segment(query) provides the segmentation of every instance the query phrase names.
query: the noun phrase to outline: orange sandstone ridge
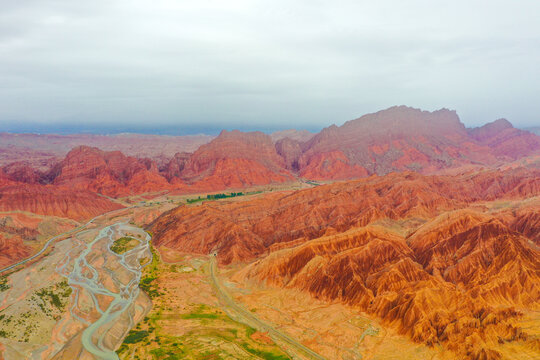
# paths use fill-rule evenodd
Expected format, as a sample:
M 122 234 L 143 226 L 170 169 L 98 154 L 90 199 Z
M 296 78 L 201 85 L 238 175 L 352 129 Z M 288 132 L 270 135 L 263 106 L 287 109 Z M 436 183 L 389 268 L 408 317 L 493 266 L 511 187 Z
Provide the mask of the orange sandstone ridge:
M 430 346 L 441 345 L 455 353 L 458 359 L 502 359 L 498 347 L 518 342 L 535 346 L 534 335 L 516 325 L 525 310 L 538 310 L 540 303 L 540 251 L 535 244 L 540 206 L 533 201 L 521 208 L 521 200 L 540 196 L 540 170 L 520 168 L 503 171 L 488 171 L 451 176 L 427 176 L 414 173 L 397 173 L 322 186 L 294 192 L 278 193 L 242 202 L 206 202 L 199 206 L 181 206 L 162 215 L 149 226 L 156 246 L 203 254 L 217 251 L 220 264 L 247 263 L 234 277 L 238 282 L 254 281 L 272 286 L 296 288 L 322 300 L 342 302 L 371 314 L 413 340 Z M 496 210 L 490 205 L 502 200 L 516 204 L 515 211 Z
M 13 185 L 0 188 L 0 211 L 4 212 L 13 211 L 19 211 L 30 212 L 35 214 L 55 216 L 73 219 L 79 221 L 91 218 L 106 212 L 122 208 L 123 206 L 108 199 L 101 197 L 90 191 L 76 190 L 66 187 L 47 185 L 14 184 Z
M 285 243 L 299 238 L 313 239 L 331 232 L 342 232 L 354 227 L 360 227 L 379 221 L 399 222 L 403 231 L 408 230 L 409 224 L 418 224 L 447 211 L 466 207 L 475 203 L 500 199 L 518 199 L 540 195 L 540 171 L 520 168 L 504 171 L 492 171 L 454 176 L 426 176 L 415 173 L 396 173 L 381 177 L 375 176 L 358 180 L 331 184 L 291 193 L 276 193 L 248 201 L 227 203 L 207 202 L 198 207 L 182 206 L 172 210 L 151 225 L 156 244 L 206 254 L 219 249 L 221 261 L 227 263 L 236 260 L 250 260 L 263 253 L 265 249 L 274 244 Z M 199 234 L 204 235 L 205 241 L 200 241 Z

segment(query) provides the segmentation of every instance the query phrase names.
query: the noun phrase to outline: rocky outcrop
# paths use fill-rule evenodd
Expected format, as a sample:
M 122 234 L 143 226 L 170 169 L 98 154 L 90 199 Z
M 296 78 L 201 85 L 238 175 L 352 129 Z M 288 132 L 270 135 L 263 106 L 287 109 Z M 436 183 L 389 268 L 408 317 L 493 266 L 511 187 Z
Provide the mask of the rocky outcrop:
M 364 177 L 370 173 L 363 167 L 355 164 L 351 164 L 349 160 L 342 151 L 337 150 L 330 152 L 317 154 L 309 158 L 305 164 L 303 164 L 300 174 L 303 177 L 309 179 L 323 180 L 342 179 L 352 179 Z
M 15 162 L 7 165 L 2 168 L 4 173 L 6 177 L 15 182 L 22 182 L 32 184 L 44 183 L 48 180 L 45 174 L 34 168 L 27 162 L 23 161 L 19 162 Z
M 16 182 L 11 179 L 10 178 L 4 171 L 1 167 L 0 169 L 0 187 L 16 184 Z
M 193 208 L 186 206 L 181 206 L 162 215 L 149 226 L 149 230 L 153 232 L 156 245 L 169 247 L 184 252 L 193 252 L 203 254 L 209 254 L 214 251 L 219 251 L 221 257 L 220 261 L 228 263 L 242 261 L 264 252 L 263 240 L 254 233 L 237 222 L 232 214 L 228 214 L 222 209 L 215 209 L 210 206 L 200 206 Z
M 536 244 L 540 246 L 540 200 L 531 204 L 524 205 L 515 211 L 515 209 L 503 211 L 497 214 L 498 219 L 508 226 L 512 230 L 517 232 L 529 239 Z
M 30 256 L 39 248 L 43 240 L 48 239 L 53 236 L 72 229 L 79 225 L 76 221 L 50 216 L 43 216 L 34 214 L 17 212 L 2 212 L 0 215 L 0 268 L 8 266 L 22 259 Z
M 504 304 L 528 306 L 540 300 L 540 276 L 538 256 L 540 253 L 529 245 L 526 238 L 513 231 L 496 219 L 488 216 L 457 212 L 450 214 L 446 214 L 422 227 L 407 240 L 415 254 L 415 258 L 427 272 L 443 279 L 447 282 L 464 287 L 468 291 L 492 304 Z

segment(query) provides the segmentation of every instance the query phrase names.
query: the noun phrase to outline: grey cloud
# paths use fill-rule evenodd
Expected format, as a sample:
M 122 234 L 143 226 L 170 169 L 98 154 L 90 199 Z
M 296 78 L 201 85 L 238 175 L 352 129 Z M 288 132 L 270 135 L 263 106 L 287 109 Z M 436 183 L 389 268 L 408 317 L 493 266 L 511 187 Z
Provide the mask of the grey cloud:
M 397 104 L 406 104 L 431 110 L 443 107 L 456 109 L 466 124 L 475 125 L 504 116 L 517 125 L 539 124 L 540 105 L 536 99 L 540 89 L 540 25 L 533 15 L 540 13 L 540 3 L 533 0 L 520 1 L 520 7 L 510 1 L 457 1 L 445 3 L 421 0 L 364 2 L 360 1 L 215 1 L 117 0 L 92 2 L 35 0 L 31 1 L 7 1 L 0 14 L 0 130 L 15 123 L 51 123 L 82 122 L 96 126 L 112 122 L 129 125 L 135 122 L 182 127 L 198 122 L 223 127 L 237 124 L 252 128 L 272 126 L 317 128 L 333 123 L 340 123 L 363 114 Z

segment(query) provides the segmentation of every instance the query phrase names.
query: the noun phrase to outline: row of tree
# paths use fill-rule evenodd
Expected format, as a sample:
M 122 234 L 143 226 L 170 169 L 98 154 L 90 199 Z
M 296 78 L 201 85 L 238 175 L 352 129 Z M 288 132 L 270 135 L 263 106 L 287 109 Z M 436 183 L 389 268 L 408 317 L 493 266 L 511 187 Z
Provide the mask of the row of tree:
M 198 198 L 192 199 L 187 199 L 187 203 L 192 203 L 204 200 L 213 200 L 227 198 L 241 196 L 245 195 L 244 194 L 243 192 L 233 192 L 229 194 L 222 193 L 214 194 L 210 194 L 206 196 L 207 197 L 202 199 L 200 195 Z

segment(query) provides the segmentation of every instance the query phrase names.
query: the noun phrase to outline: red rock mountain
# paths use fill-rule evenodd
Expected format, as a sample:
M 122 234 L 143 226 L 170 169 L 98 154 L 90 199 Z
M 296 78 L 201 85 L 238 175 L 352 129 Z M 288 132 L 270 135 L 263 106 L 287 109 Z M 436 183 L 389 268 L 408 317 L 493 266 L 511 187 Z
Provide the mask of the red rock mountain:
M 540 199 L 529 204 L 524 204 L 517 209 L 504 209 L 497 214 L 497 218 L 505 224 L 511 229 L 518 232 L 540 247 Z
M 10 212 L 2 212 L 0 215 L 0 268 L 8 266 L 22 259 L 31 255 L 36 249 L 41 247 L 43 240 L 51 237 L 60 233 L 66 232 L 78 226 L 77 222 L 70 219 L 62 218 L 54 216 L 46 216 L 34 214 L 28 212 L 12 211 Z
M 505 119 L 500 119 L 478 128 L 470 129 L 469 134 L 481 144 L 489 147 L 494 155 L 500 159 L 509 160 L 515 160 L 531 154 L 538 154 L 540 151 L 540 137 L 530 132 L 514 128 L 510 122 Z
M 301 175 L 321 179 L 352 178 L 365 173 L 385 174 L 392 171 L 412 170 L 426 172 L 434 171 L 443 168 L 454 167 L 464 163 L 492 163 L 496 160 L 487 147 L 483 146 L 469 136 L 466 129 L 454 111 L 444 109 L 431 112 L 401 106 L 391 108 L 350 121 L 339 127 L 334 125 L 321 131 L 304 145 L 304 150 L 299 160 Z
M 191 153 L 177 151 L 168 161 L 128 156 L 119 151 L 106 151 L 86 146 L 76 147 L 48 171 L 20 161 L 0 168 L 0 211 L 19 211 L 82 220 L 122 207 L 108 198 L 167 190 L 181 193 L 204 192 L 291 181 L 299 177 L 324 180 L 355 179 L 302 190 L 263 194 L 258 197 L 205 202 L 197 206 L 183 205 L 164 213 L 148 225 L 158 249 L 203 254 L 217 251 L 220 265 L 234 264 L 235 280 L 297 289 L 320 299 L 341 302 L 367 313 L 415 341 L 452 350 L 458 358 L 485 360 L 500 359 L 499 345 L 539 341 L 530 330 L 519 325 L 518 320 L 540 307 L 540 216 L 540 169 L 535 162 L 540 155 L 540 136 L 514 128 L 507 120 L 499 120 L 476 129 L 466 129 L 454 112 L 445 109 L 429 112 L 401 106 L 370 114 L 339 126 L 331 126 L 312 136 L 287 131 L 274 137 L 258 132 L 223 131 L 219 136 Z M 18 234 L 14 238 L 0 237 L 0 251 L 11 255 L 0 257 L 0 264 L 26 256 L 30 250 L 21 239 L 35 234 Z M 452 169 L 455 175 L 441 175 L 444 170 Z
M 285 131 L 272 134 L 273 138 L 260 132 L 225 131 L 208 143 L 201 146 L 193 153 L 179 152 L 167 161 L 160 155 L 157 162 L 151 159 L 126 156 L 117 150 L 109 152 L 86 146 L 76 147 L 50 171 L 37 170 L 28 162 L 16 162 L 3 167 L 3 181 L 38 183 L 50 183 L 88 190 L 115 197 L 166 190 L 186 193 L 218 191 L 292 181 L 297 177 L 322 180 L 355 179 L 375 174 L 382 175 L 391 172 L 414 171 L 426 174 L 455 169 L 488 167 L 492 168 L 540 156 L 540 137 L 529 132 L 513 128 L 509 122 L 502 119 L 478 128 L 466 129 L 454 111 L 444 109 L 432 112 L 399 106 L 363 116 L 338 127 L 333 125 L 316 134 L 299 131 Z
M 17 183 L 9 177 L 1 167 L 0 169 L 0 187 L 1 187 L 14 184 Z
M 57 165 L 52 171 L 53 184 L 67 186 L 79 189 L 89 190 L 106 195 L 115 197 L 160 190 L 169 189 L 169 183 L 159 174 L 156 164 L 150 160 L 139 159 L 126 156 L 119 151 L 107 152 L 89 146 L 81 146 L 70 151 L 64 160 Z
M 126 156 L 118 151 L 106 152 L 94 147 L 84 146 L 77 147 L 68 153 L 65 158 L 46 173 L 35 170 L 23 162 L 12 163 L 3 167 L 0 179 L 3 183 L 18 182 L 51 184 L 87 190 L 113 197 L 120 197 L 149 192 L 157 192 L 165 190 L 173 190 L 184 192 L 216 191 L 231 188 L 243 188 L 247 186 L 286 182 L 294 179 L 293 175 L 286 170 L 283 158 L 279 156 L 269 136 L 259 132 L 243 133 L 236 131 L 228 132 L 224 131 L 215 140 L 201 147 L 194 154 L 178 153 L 167 163 L 159 168 L 153 160 Z
M 167 179 L 168 181 L 173 182 L 177 182 L 180 178 L 186 164 L 189 160 L 192 154 L 184 152 L 180 153 L 176 153 L 173 157 L 161 170 L 161 171 Z
M 287 137 L 279 140 L 275 143 L 275 147 L 278 154 L 283 158 L 285 165 L 287 169 L 294 172 L 298 172 L 299 168 L 298 160 L 302 153 L 302 143 L 296 140 Z
M 375 173 L 381 175 L 394 171 L 414 170 L 424 173 L 432 173 L 442 169 L 459 167 L 467 164 L 492 166 L 503 161 L 515 160 L 525 156 L 540 154 L 540 137 L 529 132 L 516 129 L 506 120 L 498 120 L 480 128 L 466 129 L 455 112 L 446 109 L 430 112 L 402 106 L 397 106 L 350 121 L 339 127 L 334 125 L 324 129 L 306 142 L 293 146 L 281 147 L 280 152 L 287 160 L 287 164 L 298 164 L 297 168 L 300 176 L 313 179 L 327 180 L 336 179 L 351 179 Z M 301 152 L 297 150 L 298 145 L 302 148 Z
M 208 190 L 230 188 L 240 188 L 248 186 L 284 182 L 293 180 L 293 176 L 286 170 L 284 160 L 279 156 L 271 139 L 268 135 L 259 132 L 243 133 L 235 129 L 234 131 L 222 131 L 220 135 L 209 143 L 201 146 L 189 159 L 185 164 L 181 174 L 182 179 L 188 183 L 194 188 Z
M 524 238 L 492 219 L 483 219 L 479 216 L 457 214 L 446 224 L 435 218 L 436 225 L 426 223 L 427 230 L 421 232 L 429 238 L 442 237 L 433 249 L 416 252 L 417 238 L 407 240 L 383 228 L 370 226 L 352 229 L 346 232 L 314 239 L 292 248 L 279 250 L 245 268 L 236 278 L 264 281 L 273 286 L 298 288 L 310 293 L 317 298 L 342 302 L 361 309 L 380 318 L 388 326 L 395 326 L 399 332 L 427 345 L 442 345 L 456 352 L 460 359 L 497 359 L 501 357 L 494 348 L 502 342 L 527 341 L 534 343 L 534 335 L 512 324 L 520 315 L 514 307 L 536 308 L 539 301 L 539 251 L 528 246 Z

